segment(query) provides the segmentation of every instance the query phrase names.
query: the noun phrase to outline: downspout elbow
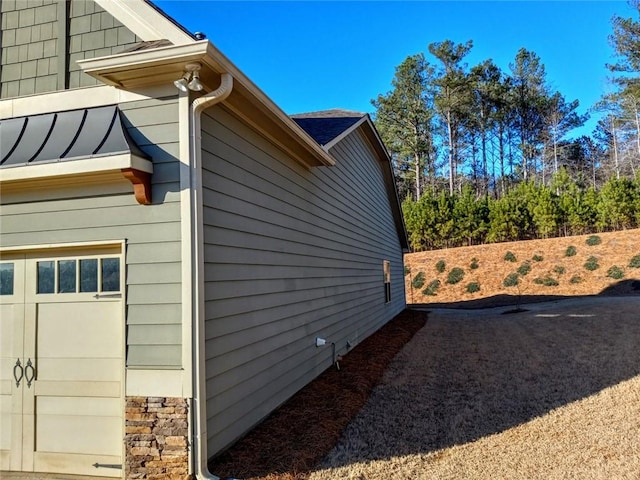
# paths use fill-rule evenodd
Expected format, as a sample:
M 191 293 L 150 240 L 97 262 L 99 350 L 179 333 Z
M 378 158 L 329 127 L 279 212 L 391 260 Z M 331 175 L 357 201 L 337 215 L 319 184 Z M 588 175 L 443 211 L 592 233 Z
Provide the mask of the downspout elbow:
M 220 86 L 215 90 L 194 100 L 191 106 L 190 124 L 191 134 L 191 178 L 192 194 L 191 198 L 193 249 L 192 257 L 194 265 L 192 283 L 193 287 L 192 300 L 193 304 L 192 315 L 192 321 L 194 326 L 193 345 L 193 358 L 194 364 L 193 375 L 194 389 L 193 422 L 194 468 L 196 478 L 204 480 L 222 480 L 208 470 L 206 396 L 204 325 L 204 259 L 203 255 L 204 241 L 203 227 L 202 176 L 201 115 L 205 109 L 223 101 L 229 96 L 233 88 L 233 76 L 228 73 L 222 73 Z
M 221 76 L 221 82 L 219 87 L 215 90 L 193 101 L 192 106 L 194 114 L 199 114 L 206 108 L 211 105 L 222 102 L 229 96 L 233 89 L 233 78 L 231 74 L 227 73 L 223 73 Z

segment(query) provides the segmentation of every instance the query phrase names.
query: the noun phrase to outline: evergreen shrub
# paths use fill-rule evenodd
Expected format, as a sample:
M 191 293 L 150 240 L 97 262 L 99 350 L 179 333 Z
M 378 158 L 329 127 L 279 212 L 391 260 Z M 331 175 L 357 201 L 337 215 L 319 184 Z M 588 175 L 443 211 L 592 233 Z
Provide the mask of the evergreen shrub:
M 558 286 L 559 282 L 554 278 L 549 275 L 548 275 L 544 277 L 539 277 L 534 279 L 534 283 L 541 285 L 548 286 Z
M 608 269 L 607 273 L 607 277 L 609 277 L 615 279 L 622 279 L 624 276 L 624 271 L 618 266 L 615 265 Z
M 507 251 L 504 257 L 504 260 L 507 261 L 511 262 L 515 262 L 517 261 L 516 257 L 511 251 Z
M 566 270 L 564 266 L 562 266 L 558 265 L 554 267 L 553 272 L 559 275 L 560 275 L 564 274 Z
M 584 280 L 578 275 L 574 275 L 570 280 L 570 284 L 574 284 L 573 285 L 581 283 Z
M 407 276 L 411 271 L 410 267 L 409 267 L 405 265 L 404 268 L 404 276 Z
M 630 260 L 629 267 L 634 268 L 640 268 L 640 254 L 635 256 Z
M 565 256 L 567 257 L 571 257 L 576 255 L 577 254 L 577 250 L 575 246 L 568 246 L 565 252 Z
M 479 268 L 479 263 L 478 259 L 474 257 L 474 258 L 471 259 L 470 268 L 473 270 Z M 639 257 L 640 259 L 640 256 L 638 256 Z
M 440 280 L 436 279 L 432 281 L 431 281 L 423 291 L 422 293 L 425 295 L 431 296 L 435 296 L 441 284 Z
M 587 260 L 584 265 L 584 268 L 590 271 L 593 271 L 599 268 L 598 260 L 596 257 L 592 256 L 587 259 Z
M 523 276 L 527 275 L 531 270 L 531 266 L 529 262 L 525 262 L 517 269 L 517 273 Z
M 467 283 L 466 289 L 467 293 L 474 293 L 480 291 L 480 286 L 478 282 L 472 282 L 468 284 Z
M 449 273 L 447 277 L 447 283 L 450 284 L 456 284 L 460 282 L 464 277 L 464 270 L 460 268 L 456 267 L 449 272 Z
M 538 254 L 534 254 L 534 256 L 532 258 L 534 261 L 539 262 L 543 261 L 544 257 L 543 256 Z
M 442 273 L 444 272 L 446 268 L 446 264 L 444 260 L 439 260 L 436 264 L 436 269 L 438 273 Z
M 587 238 L 586 243 L 589 246 L 593 246 L 601 244 L 601 238 L 597 235 L 591 235 L 591 236 Z
M 516 273 L 511 273 L 504 278 L 503 285 L 506 287 L 513 287 L 519 284 L 519 275 Z
M 414 289 L 418 289 L 422 288 L 425 282 L 425 277 L 423 272 L 418 272 L 418 273 L 413 279 L 411 284 Z

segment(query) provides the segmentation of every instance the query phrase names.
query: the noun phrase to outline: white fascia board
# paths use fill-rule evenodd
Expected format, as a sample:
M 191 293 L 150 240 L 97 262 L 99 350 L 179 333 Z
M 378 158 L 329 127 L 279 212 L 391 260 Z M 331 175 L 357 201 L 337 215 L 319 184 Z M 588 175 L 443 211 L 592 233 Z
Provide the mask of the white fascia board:
M 73 175 L 108 172 L 131 168 L 149 173 L 153 173 L 153 166 L 152 162 L 143 158 L 130 154 L 120 154 L 116 155 L 111 155 L 99 158 L 90 158 L 38 164 L 15 167 L 6 167 L 0 170 L 0 183 L 57 177 L 63 177 Z
M 155 49 L 132 52 L 79 61 L 77 63 L 84 72 L 103 82 L 122 88 L 127 88 L 126 71 L 139 71 L 134 85 L 146 85 L 164 81 L 163 73 L 171 74 L 170 80 L 176 80 L 183 72 L 184 64 L 191 62 L 199 62 L 204 66 L 217 74 L 230 73 L 234 80 L 234 93 L 242 89 L 250 102 L 268 114 L 286 132 L 300 144 L 324 166 L 333 166 L 336 162 L 326 151 L 249 79 L 208 40 L 202 40 L 186 45 L 159 47 Z M 149 68 L 152 73 L 148 79 L 144 78 L 144 68 Z
M 207 39 L 189 44 L 165 46 L 147 50 L 143 50 L 121 53 L 113 55 L 82 60 L 76 62 L 86 74 L 96 72 L 103 75 L 105 71 L 124 71 L 136 67 L 140 67 L 162 65 L 167 65 L 178 62 L 200 61 L 207 53 Z
M 144 41 L 151 41 L 164 39 L 168 40 L 175 45 L 179 45 L 191 43 L 195 41 L 193 37 L 172 22 L 145 1 L 141 0 L 94 0 L 97 4 L 128 28 Z

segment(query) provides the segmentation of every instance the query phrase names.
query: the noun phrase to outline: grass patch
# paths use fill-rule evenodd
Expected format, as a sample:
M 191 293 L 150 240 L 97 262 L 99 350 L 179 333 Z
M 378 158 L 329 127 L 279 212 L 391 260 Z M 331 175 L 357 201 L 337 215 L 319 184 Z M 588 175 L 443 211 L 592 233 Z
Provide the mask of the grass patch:
M 607 277 L 609 277 L 615 279 L 621 279 L 624 277 L 624 273 L 623 269 L 616 265 L 615 265 L 608 269 L 607 273 Z
M 435 267 L 438 273 L 442 273 L 444 272 L 446 268 L 446 264 L 444 260 L 439 260 L 436 264 L 436 266 Z
M 534 254 L 532 258 L 534 261 L 539 262 L 543 261 L 544 259 L 544 257 L 542 255 L 538 254 Z
M 419 289 L 423 287 L 425 282 L 425 277 L 423 272 L 418 272 L 418 273 L 412 280 L 411 284 L 414 289 Z
M 518 285 L 520 281 L 519 276 L 517 273 L 512 273 L 506 276 L 503 282 L 504 287 L 513 287 Z
M 577 254 L 577 250 L 575 246 L 568 246 L 565 252 L 565 256 L 567 257 L 571 257 L 576 255 Z
M 471 259 L 470 268 L 472 270 L 479 268 L 479 263 L 478 259 L 474 257 L 474 258 Z
M 512 262 L 516 262 L 517 260 L 516 256 L 511 251 L 507 251 L 504 256 L 504 260 L 507 261 Z
M 529 262 L 525 262 L 517 269 L 517 273 L 522 276 L 524 276 L 531 272 L 531 264 L 530 266 Z
M 589 246 L 595 246 L 601 244 L 601 237 L 600 237 L 597 235 L 592 235 L 587 238 L 586 243 Z
M 480 284 L 477 282 L 472 282 L 466 285 L 466 292 L 469 293 L 474 293 L 480 291 Z
M 440 280 L 436 279 L 432 281 L 427 285 L 427 287 L 421 292 L 425 295 L 429 296 L 433 296 L 437 295 L 437 292 L 441 284 Z
M 556 279 L 549 275 L 548 275 L 544 277 L 539 277 L 534 279 L 534 283 L 539 284 L 537 285 L 552 286 L 557 286 L 560 284 L 559 283 Z
M 456 284 L 460 282 L 464 277 L 464 270 L 460 268 L 456 267 L 449 272 L 449 273 L 447 277 L 447 283 L 450 284 Z
M 593 271 L 599 268 L 598 260 L 596 257 L 592 256 L 587 259 L 587 260 L 584 265 L 585 270 Z
M 640 268 L 640 254 L 635 256 L 630 260 L 629 267 L 634 268 Z

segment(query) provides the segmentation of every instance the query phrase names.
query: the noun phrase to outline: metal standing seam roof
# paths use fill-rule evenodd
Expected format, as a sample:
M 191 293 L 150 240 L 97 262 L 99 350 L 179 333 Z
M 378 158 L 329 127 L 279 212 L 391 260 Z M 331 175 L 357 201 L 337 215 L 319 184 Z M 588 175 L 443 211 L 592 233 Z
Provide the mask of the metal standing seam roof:
M 123 125 L 121 115 L 117 106 L 107 106 L 0 120 L 0 168 L 4 168 L 35 165 L 46 163 L 69 161 L 122 154 L 133 154 L 142 158 L 150 159 L 148 155 L 144 154 L 130 137 Z

